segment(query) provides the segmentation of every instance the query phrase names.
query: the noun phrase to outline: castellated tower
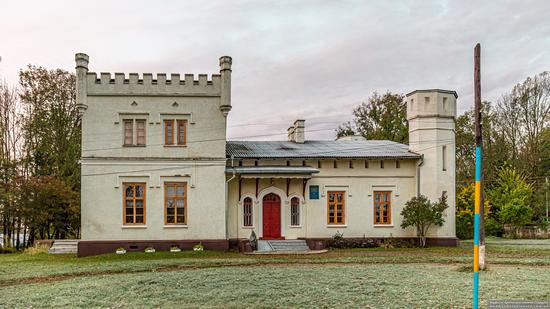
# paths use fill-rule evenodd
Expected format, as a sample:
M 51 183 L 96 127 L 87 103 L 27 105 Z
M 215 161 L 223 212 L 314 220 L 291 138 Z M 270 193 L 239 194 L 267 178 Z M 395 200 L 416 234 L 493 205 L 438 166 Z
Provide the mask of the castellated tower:
M 446 237 L 455 237 L 455 200 L 456 196 L 455 189 L 455 126 L 457 93 L 454 91 L 435 89 L 428 90 L 416 90 L 406 95 L 407 109 L 407 119 L 409 123 L 409 150 L 422 155 L 423 159 L 419 165 L 417 173 L 417 192 L 428 197 L 431 201 L 436 201 L 444 193 L 447 197 L 449 208 L 446 212 L 445 225 L 438 229 L 432 229 L 433 236 Z

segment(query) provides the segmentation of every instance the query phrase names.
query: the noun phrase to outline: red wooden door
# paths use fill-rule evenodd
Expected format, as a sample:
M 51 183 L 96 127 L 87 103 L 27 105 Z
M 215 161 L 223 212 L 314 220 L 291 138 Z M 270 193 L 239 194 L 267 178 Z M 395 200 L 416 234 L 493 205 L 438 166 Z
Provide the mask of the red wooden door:
M 266 239 L 274 239 L 281 238 L 281 202 L 279 196 L 275 194 L 271 193 L 263 197 L 263 238 Z

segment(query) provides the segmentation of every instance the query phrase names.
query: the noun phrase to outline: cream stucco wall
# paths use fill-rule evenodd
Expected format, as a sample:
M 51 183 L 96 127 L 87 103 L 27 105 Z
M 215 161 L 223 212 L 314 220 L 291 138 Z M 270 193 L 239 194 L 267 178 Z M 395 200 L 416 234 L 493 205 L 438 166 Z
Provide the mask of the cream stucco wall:
M 225 208 L 225 164 L 226 116 L 231 108 L 230 91 L 231 57 L 220 57 L 220 73 L 209 76 L 186 74 L 180 79 L 180 74 L 172 74 L 168 80 L 166 74 L 157 74 L 155 79 L 152 74 L 130 74 L 88 73 L 88 55 L 76 54 L 77 98 L 82 118 L 82 183 L 81 206 L 82 221 L 81 238 L 85 240 L 184 240 L 227 239 Z M 164 225 L 164 182 L 187 182 L 187 225 Z M 123 221 L 123 190 L 125 182 L 146 182 L 146 225 L 125 225 Z M 186 146 L 165 146 L 163 122 L 166 118 L 187 120 Z M 146 142 L 144 146 L 124 146 L 123 119 L 146 119 Z
M 456 198 L 455 179 L 456 175 L 455 166 L 455 139 L 456 95 L 454 91 L 436 90 L 419 90 L 407 95 L 407 116 L 409 124 L 409 150 L 423 155 L 423 161 L 419 171 L 419 182 L 420 192 L 434 202 L 445 192 L 449 206 L 446 212 L 446 226 L 433 231 L 433 236 L 455 236 L 455 202 Z
M 260 238 L 262 234 L 262 197 L 272 192 L 280 196 L 283 216 L 281 222 L 282 236 L 288 239 L 305 238 L 322 238 L 331 237 L 338 232 L 343 233 L 345 237 L 385 237 L 416 236 L 413 229 L 402 229 L 400 213 L 406 202 L 416 194 L 416 172 L 417 160 L 401 160 L 399 169 L 394 160 L 384 160 L 384 168 L 380 168 L 380 160 L 369 160 L 368 168 L 365 168 L 364 160 L 353 160 L 353 169 L 349 165 L 349 160 L 339 160 L 335 169 L 332 160 L 322 160 L 320 173 L 316 174 L 307 182 L 305 199 L 302 194 L 302 179 L 295 179 L 290 182 L 289 196 L 286 195 L 286 179 L 260 179 L 257 198 L 255 179 L 243 179 L 241 183 L 241 198 L 238 197 L 238 179 L 231 180 L 229 184 L 228 201 L 228 225 L 230 238 L 248 238 L 253 230 Z M 327 191 L 346 191 L 345 225 L 327 225 Z M 388 225 L 374 225 L 374 204 L 373 191 L 392 191 L 392 222 Z M 296 195 L 301 201 L 301 225 L 296 227 L 290 226 L 290 199 Z M 243 227 L 243 201 L 246 196 L 253 199 L 253 227 Z M 450 211 L 446 216 L 447 221 L 443 227 L 433 229 L 431 235 L 437 235 L 441 237 L 454 237 L 454 231 L 449 233 L 450 226 L 454 226 L 454 217 L 450 218 Z M 320 196 L 318 200 L 309 200 L 309 185 L 318 185 L 320 189 Z M 257 165 L 286 165 L 286 161 L 270 160 L 259 160 Z M 307 160 L 306 165 L 317 167 L 318 160 Z M 245 160 L 243 166 L 252 164 L 253 160 Z M 292 161 L 292 165 L 301 165 L 302 161 Z
M 196 239 L 226 239 L 225 230 L 225 202 L 224 189 L 225 183 L 223 175 L 225 170 L 225 160 L 220 160 L 204 162 L 153 160 L 128 160 L 124 162 L 114 162 L 110 160 L 99 159 L 95 160 L 87 160 L 82 169 L 82 240 L 173 240 Z M 123 225 L 123 182 L 146 182 L 146 225 Z M 164 225 L 164 186 L 164 182 L 187 182 L 187 225 Z

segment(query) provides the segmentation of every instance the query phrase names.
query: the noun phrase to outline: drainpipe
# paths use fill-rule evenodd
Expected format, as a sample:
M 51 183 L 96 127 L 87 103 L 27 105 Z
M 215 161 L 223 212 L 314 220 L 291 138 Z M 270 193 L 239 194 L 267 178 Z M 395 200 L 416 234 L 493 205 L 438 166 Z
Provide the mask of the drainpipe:
M 416 174 L 417 182 L 417 197 L 419 197 L 421 193 L 420 192 L 420 178 L 421 174 L 420 171 L 420 167 L 423 165 L 424 161 L 424 155 L 422 154 L 420 158 L 419 163 L 417 166 L 417 176 Z
M 236 177 L 236 174 L 233 165 L 234 161 L 234 157 L 232 154 L 231 159 L 231 167 L 233 171 L 233 173 L 232 177 L 227 180 L 226 179 L 225 194 L 225 218 L 226 222 L 225 229 L 226 239 L 230 240 L 229 239 L 229 234 L 228 223 L 229 225 L 228 218 L 228 183 Z

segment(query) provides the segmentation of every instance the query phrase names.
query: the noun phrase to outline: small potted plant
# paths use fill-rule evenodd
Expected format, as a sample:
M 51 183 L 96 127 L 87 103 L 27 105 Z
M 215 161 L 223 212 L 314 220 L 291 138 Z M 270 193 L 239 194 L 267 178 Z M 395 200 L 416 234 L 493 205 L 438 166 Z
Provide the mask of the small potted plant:
M 146 253 L 154 253 L 155 251 L 156 250 L 152 247 L 147 247 L 145 250 Z
M 196 251 L 203 251 L 204 249 L 204 245 L 203 247 L 202 243 L 200 243 L 198 244 L 193 246 L 193 250 Z
M 115 254 L 125 254 L 127 252 L 125 248 L 121 247 L 120 247 L 118 248 L 117 248 L 115 252 L 117 253 Z
M 181 249 L 177 246 L 173 246 L 170 248 L 170 252 L 174 253 L 181 252 Z

